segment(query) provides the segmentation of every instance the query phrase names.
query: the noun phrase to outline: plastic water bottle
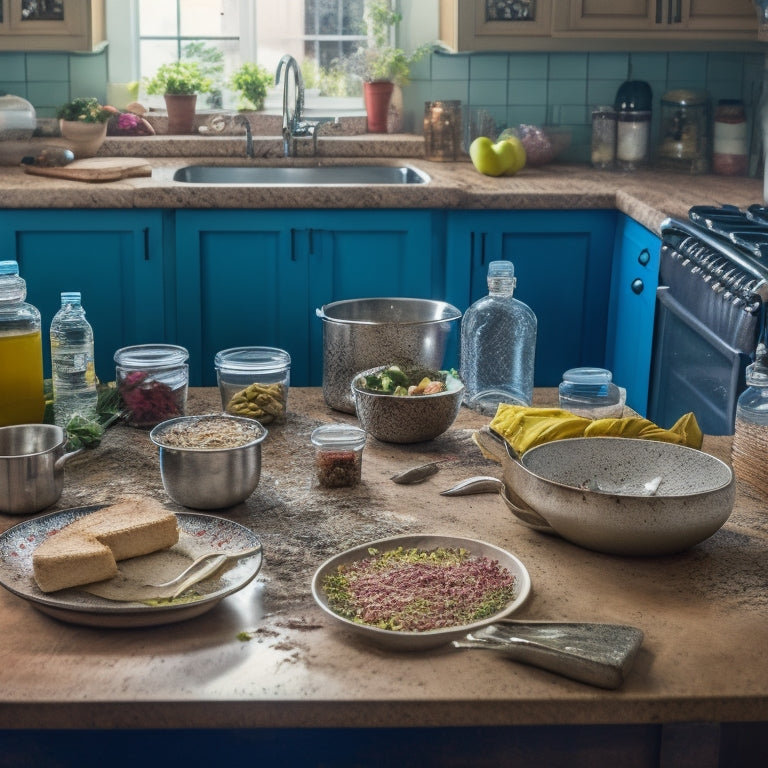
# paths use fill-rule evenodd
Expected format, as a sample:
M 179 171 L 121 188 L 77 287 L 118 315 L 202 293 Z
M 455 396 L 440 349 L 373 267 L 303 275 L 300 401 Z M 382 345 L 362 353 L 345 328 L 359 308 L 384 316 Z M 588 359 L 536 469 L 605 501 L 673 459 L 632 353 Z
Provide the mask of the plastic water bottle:
M 62 292 L 61 297 L 61 308 L 53 318 L 50 329 L 53 394 L 54 398 L 54 422 L 64 428 L 73 415 L 94 416 L 97 399 L 96 377 L 94 363 L 94 340 L 92 327 L 87 321 L 79 292 Z
M 537 319 L 530 307 L 513 297 L 516 281 L 513 262 L 507 261 L 494 261 L 489 264 L 487 279 L 489 294 L 471 305 L 462 318 L 461 329 L 460 374 L 465 386 L 464 404 L 472 409 L 485 414 L 494 415 L 500 403 L 531 405 L 533 393 Z

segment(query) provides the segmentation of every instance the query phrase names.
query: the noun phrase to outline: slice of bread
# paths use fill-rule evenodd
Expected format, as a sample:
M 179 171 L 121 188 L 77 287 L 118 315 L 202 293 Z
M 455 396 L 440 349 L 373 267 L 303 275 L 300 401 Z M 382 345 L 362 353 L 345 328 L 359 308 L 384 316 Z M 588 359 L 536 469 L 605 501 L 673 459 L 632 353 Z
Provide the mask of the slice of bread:
M 42 592 L 50 592 L 112 578 L 117 574 L 117 561 L 147 554 L 167 548 L 177 543 L 179 535 L 176 516 L 154 501 L 147 499 L 128 499 L 79 518 L 50 536 L 37 547 L 32 557 L 34 578 Z

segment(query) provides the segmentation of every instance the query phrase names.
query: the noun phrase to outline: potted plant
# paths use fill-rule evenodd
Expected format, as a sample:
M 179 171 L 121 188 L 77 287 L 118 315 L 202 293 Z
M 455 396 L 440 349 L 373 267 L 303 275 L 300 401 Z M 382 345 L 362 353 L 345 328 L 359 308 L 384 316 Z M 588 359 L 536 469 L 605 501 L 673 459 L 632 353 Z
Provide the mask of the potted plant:
M 239 94 L 238 108 L 242 110 L 252 110 L 259 111 L 263 109 L 268 87 L 273 86 L 274 80 L 272 73 L 256 63 L 246 62 L 231 76 L 230 87 Z
M 160 66 L 154 76 L 146 82 L 146 92 L 151 95 L 163 95 L 168 113 L 168 124 L 167 133 L 172 134 L 185 134 L 193 132 L 197 94 L 208 92 L 212 86 L 212 80 L 204 74 L 199 64 L 193 61 L 176 61 Z
M 76 98 L 56 109 L 61 134 L 71 146 L 72 150 L 77 158 L 92 157 L 97 153 L 107 135 L 107 122 L 118 112 L 114 108 L 101 105 L 97 98 Z

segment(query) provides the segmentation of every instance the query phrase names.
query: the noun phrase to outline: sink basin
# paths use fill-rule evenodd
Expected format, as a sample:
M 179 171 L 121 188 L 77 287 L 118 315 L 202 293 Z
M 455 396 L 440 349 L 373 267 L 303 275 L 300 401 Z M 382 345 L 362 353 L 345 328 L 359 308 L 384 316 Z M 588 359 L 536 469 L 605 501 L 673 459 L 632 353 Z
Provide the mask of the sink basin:
M 190 183 L 222 184 L 305 185 L 420 184 L 429 182 L 429 175 L 411 166 L 361 165 L 332 166 L 289 167 L 211 166 L 188 166 L 178 169 L 173 176 L 174 181 Z

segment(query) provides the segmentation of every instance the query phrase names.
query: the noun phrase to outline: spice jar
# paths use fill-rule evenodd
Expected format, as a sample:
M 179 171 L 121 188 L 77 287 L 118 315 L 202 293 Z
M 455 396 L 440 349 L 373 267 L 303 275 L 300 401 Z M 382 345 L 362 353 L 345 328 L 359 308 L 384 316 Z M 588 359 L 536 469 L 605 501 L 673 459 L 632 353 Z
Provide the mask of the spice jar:
M 617 112 L 612 106 L 597 106 L 592 113 L 591 162 L 593 167 L 602 170 L 610 170 L 614 168 L 616 156 L 617 126 Z
M 156 344 L 149 344 L 121 348 L 115 353 L 117 389 L 125 412 L 124 418 L 128 424 L 135 427 L 148 428 L 168 419 L 185 415 L 188 386 L 188 351 L 180 346 Z
M 269 347 L 237 347 L 218 352 L 214 358 L 223 411 L 232 415 L 256 419 L 263 424 L 284 423 L 286 418 L 291 359 L 289 353 L 281 349 Z
M 327 424 L 317 428 L 312 432 L 311 440 L 315 448 L 315 473 L 319 485 L 328 488 L 351 487 L 359 483 L 362 473 L 362 453 L 366 439 L 366 432 L 358 427 L 342 424 Z
M 712 170 L 716 174 L 732 176 L 745 176 L 748 169 L 748 157 L 747 122 L 745 109 L 743 101 L 735 99 L 723 99 L 718 102 L 714 115 Z
M 658 150 L 659 166 L 695 174 L 707 173 L 708 167 L 708 116 L 709 108 L 707 95 L 704 91 L 682 90 L 674 90 L 664 94 L 661 101 L 661 139 Z
M 462 128 L 461 109 L 461 102 L 457 100 L 426 101 L 423 122 L 425 159 L 436 161 L 456 161 L 461 147 Z

